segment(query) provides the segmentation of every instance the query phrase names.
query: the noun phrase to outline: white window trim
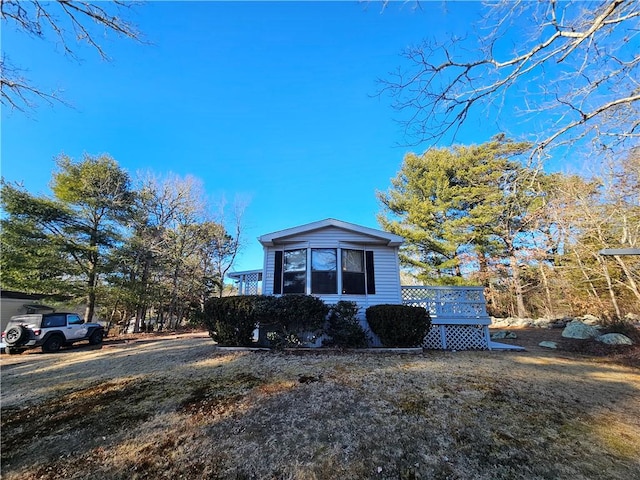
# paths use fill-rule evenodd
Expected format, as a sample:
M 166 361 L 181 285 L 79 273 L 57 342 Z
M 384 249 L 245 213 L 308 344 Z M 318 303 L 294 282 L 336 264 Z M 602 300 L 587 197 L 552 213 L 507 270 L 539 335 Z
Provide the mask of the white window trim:
M 305 295 L 323 296 L 334 295 L 340 298 L 344 297 L 350 299 L 356 297 L 364 298 L 369 296 L 367 282 L 366 251 L 374 251 L 371 247 L 367 248 L 367 245 L 341 241 L 336 245 L 314 245 L 310 242 L 297 242 L 284 245 L 278 249 L 283 252 L 283 263 L 284 261 L 284 252 L 292 250 L 306 249 L 307 264 L 305 275 Z M 336 265 L 336 269 L 337 280 L 336 284 L 337 290 L 335 294 L 321 294 L 311 293 L 312 289 L 311 283 L 312 281 L 311 253 L 312 249 L 335 249 L 337 257 Z M 361 294 L 350 294 L 342 293 L 342 249 L 353 250 L 358 250 L 363 252 L 365 283 L 365 293 Z M 284 264 L 282 267 L 282 276 L 284 276 Z M 284 293 L 284 285 L 282 285 L 283 295 L 289 295 Z

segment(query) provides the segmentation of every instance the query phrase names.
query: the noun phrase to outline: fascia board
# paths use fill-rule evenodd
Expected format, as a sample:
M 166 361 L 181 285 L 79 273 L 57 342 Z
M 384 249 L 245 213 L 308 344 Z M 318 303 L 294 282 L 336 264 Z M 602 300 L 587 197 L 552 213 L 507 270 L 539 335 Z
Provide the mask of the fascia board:
M 388 246 L 399 246 L 404 243 L 404 238 L 400 236 L 379 230 L 350 223 L 335 219 L 327 219 L 295 227 L 266 234 L 258 237 L 259 242 L 265 247 L 272 246 L 280 239 L 287 237 L 291 237 L 296 235 L 331 226 L 385 240 Z

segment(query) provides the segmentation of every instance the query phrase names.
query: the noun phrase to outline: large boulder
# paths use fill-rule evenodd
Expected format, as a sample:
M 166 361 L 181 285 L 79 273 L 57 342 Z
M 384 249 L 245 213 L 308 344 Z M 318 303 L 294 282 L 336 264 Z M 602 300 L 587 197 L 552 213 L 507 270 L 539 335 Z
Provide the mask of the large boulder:
M 597 325 L 601 323 L 601 320 L 597 317 L 593 315 L 589 314 L 587 314 L 580 317 L 581 321 L 587 325 L 591 325 L 592 326 Z
M 638 314 L 632 313 L 628 313 L 625 315 L 625 319 L 633 323 L 640 323 L 640 315 Z
M 563 317 L 561 318 L 551 319 L 547 327 L 548 328 L 555 328 L 553 329 L 565 328 L 568 323 L 573 320 L 571 318 Z
M 562 333 L 562 337 L 568 338 L 581 339 L 585 339 L 594 338 L 600 336 L 600 333 L 598 329 L 592 326 L 586 324 L 579 320 L 572 320 L 564 329 Z
M 492 327 L 497 328 L 520 327 L 530 327 L 534 326 L 534 320 L 529 318 L 508 317 L 504 318 L 498 318 L 492 317 Z
M 603 343 L 611 345 L 633 345 L 633 341 L 628 337 L 622 334 L 618 333 L 609 333 L 596 337 L 596 340 Z
M 517 335 L 513 332 L 509 331 L 499 331 L 491 333 L 490 337 L 494 340 L 503 339 L 516 339 Z

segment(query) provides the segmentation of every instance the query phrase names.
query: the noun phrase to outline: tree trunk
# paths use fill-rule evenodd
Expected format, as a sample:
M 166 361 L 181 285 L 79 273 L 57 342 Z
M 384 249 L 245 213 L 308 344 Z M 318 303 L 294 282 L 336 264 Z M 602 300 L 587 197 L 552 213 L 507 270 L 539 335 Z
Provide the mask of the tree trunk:
M 612 283 L 611 278 L 608 271 L 606 262 L 599 256 L 601 255 L 596 254 L 597 261 L 601 265 L 603 272 L 607 285 L 610 298 L 616 314 L 616 318 L 618 319 L 622 318 L 621 312 L 619 307 L 613 287 Z
M 115 319 L 118 310 L 119 302 L 119 298 L 117 298 L 112 310 L 109 320 L 110 323 L 113 323 Z
M 146 317 L 147 308 L 148 290 L 149 279 L 150 265 L 150 259 L 148 255 L 145 257 L 142 275 L 140 280 L 140 284 L 142 287 L 142 294 L 141 292 L 142 303 L 138 305 L 136 312 L 136 320 L 134 328 L 134 332 L 138 333 L 141 329 L 142 322 Z
M 95 267 L 92 265 L 88 273 L 87 286 L 88 287 L 86 299 L 87 303 L 85 308 L 84 321 L 88 323 L 88 322 L 92 322 L 95 308 L 96 296 L 95 286 L 96 284 L 96 276 Z
M 524 303 L 524 298 L 522 285 L 522 281 L 520 276 L 519 267 L 517 259 L 513 254 L 509 258 L 512 274 L 514 289 L 515 296 L 516 300 L 517 316 L 520 318 L 527 318 L 527 312 Z
M 478 270 L 479 275 L 482 282 L 485 287 L 489 287 L 489 279 L 488 272 L 489 270 L 486 256 L 484 252 L 477 252 L 478 265 L 479 269 Z
M 162 332 L 164 329 L 164 311 L 162 308 L 162 306 L 161 305 L 158 311 L 158 332 Z
M 574 250 L 573 254 L 575 256 L 581 272 L 586 281 L 590 288 L 587 290 L 592 298 L 598 303 L 600 307 L 604 308 L 602 301 L 594 285 L 586 271 L 583 263 L 577 251 Z
M 640 292 L 638 286 L 633 277 L 633 273 L 629 270 L 626 264 L 619 255 L 615 255 L 614 257 L 617 262 L 622 269 L 625 275 L 629 282 L 629 288 L 634 294 L 637 300 L 640 302 Z
M 495 298 L 495 290 L 489 281 L 489 283 L 485 290 L 486 294 L 485 295 L 487 307 L 489 310 L 493 312 L 492 315 L 497 315 L 498 311 L 498 307 Z
M 95 309 L 96 295 L 96 289 L 98 274 L 98 259 L 97 238 L 99 225 L 97 221 L 94 221 L 89 242 L 87 281 L 88 290 L 87 293 L 87 303 L 85 311 L 84 322 L 92 322 Z
M 548 278 L 545 271 L 545 267 L 544 263 L 540 263 L 540 272 L 544 290 L 545 294 L 546 305 L 545 308 L 547 317 L 550 317 L 554 315 L 554 310 L 552 302 L 551 294 L 548 281 Z

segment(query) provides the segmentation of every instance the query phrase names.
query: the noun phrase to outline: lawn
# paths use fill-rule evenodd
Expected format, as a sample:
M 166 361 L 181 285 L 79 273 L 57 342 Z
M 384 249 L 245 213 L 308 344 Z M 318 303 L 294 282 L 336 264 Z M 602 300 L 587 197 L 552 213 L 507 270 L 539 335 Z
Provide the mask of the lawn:
M 18 356 L 2 355 L 2 478 L 6 480 L 65 479 L 463 479 L 640 479 L 640 369 L 565 352 L 534 350 L 523 352 L 428 352 L 423 354 L 230 352 L 216 349 L 210 338 L 197 336 L 149 337 L 144 341 L 108 342 L 101 348 L 81 346 L 55 354 L 28 353 Z

